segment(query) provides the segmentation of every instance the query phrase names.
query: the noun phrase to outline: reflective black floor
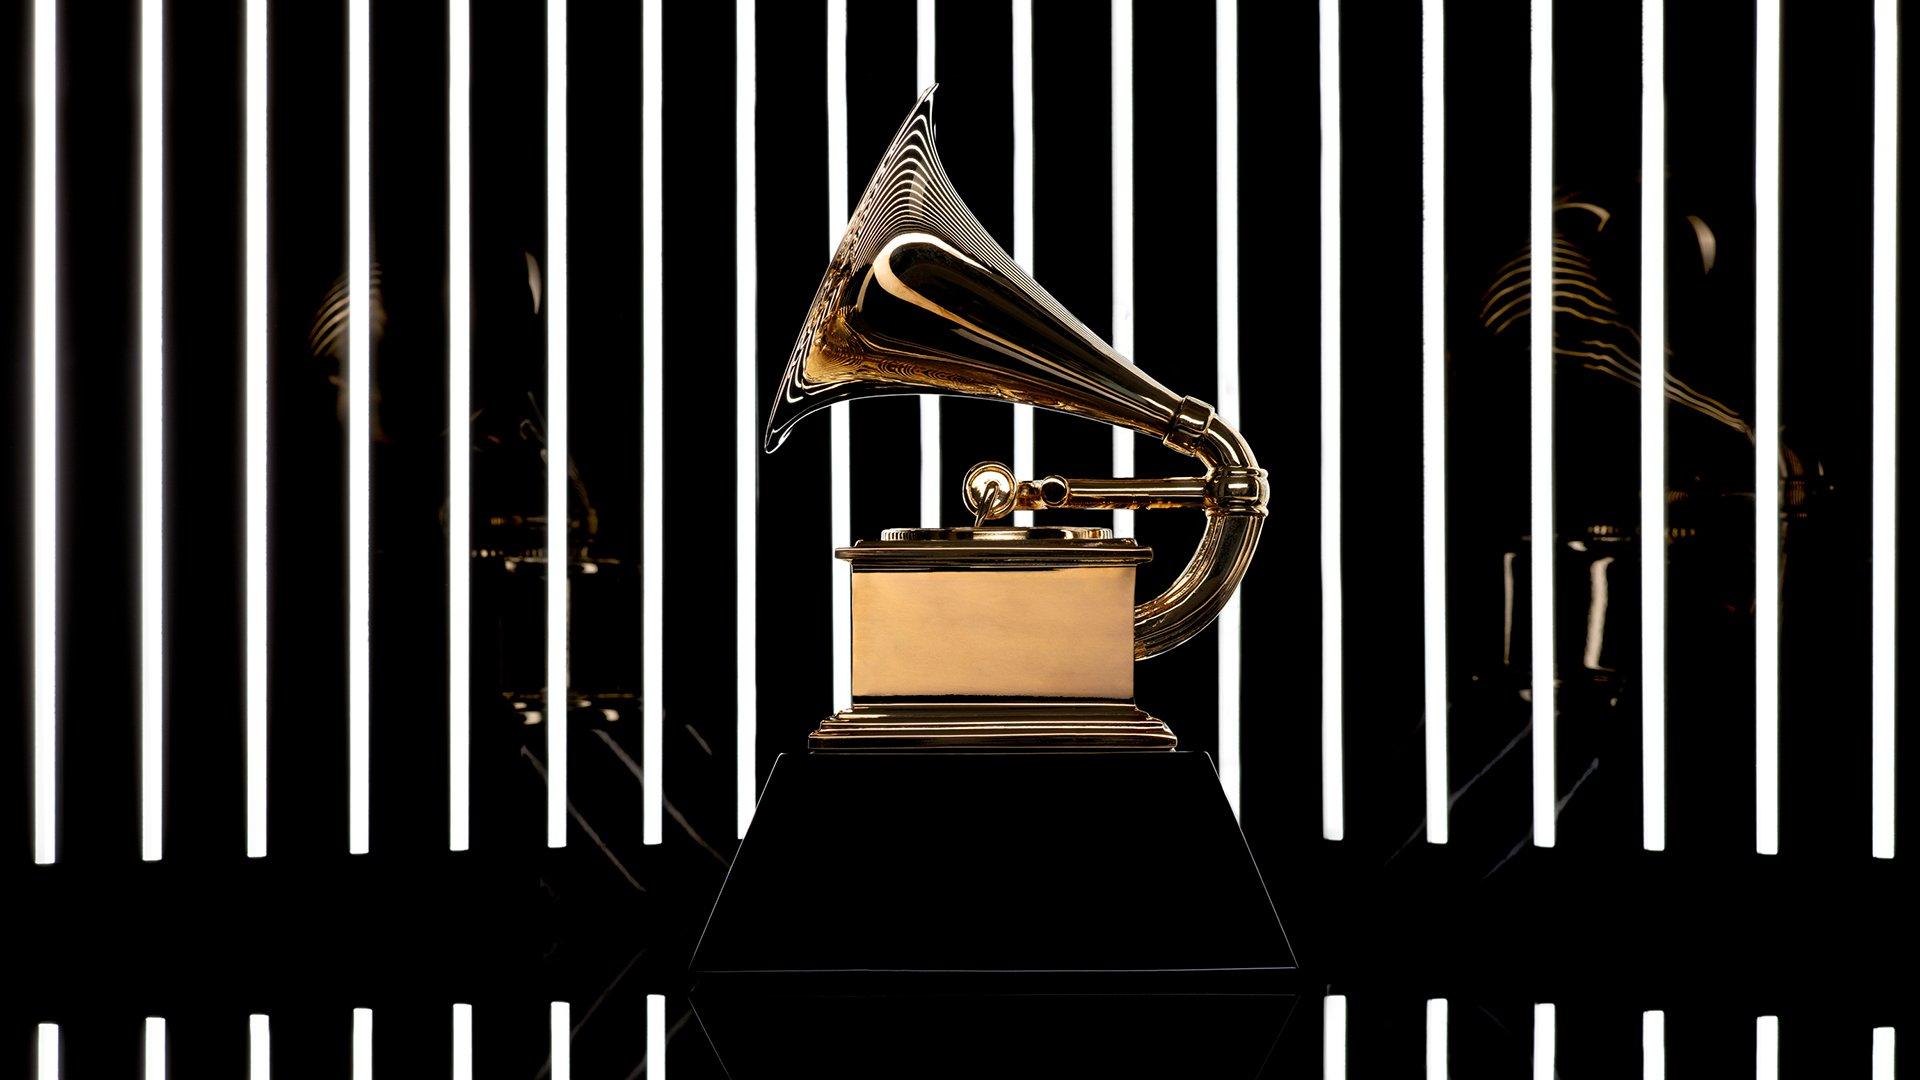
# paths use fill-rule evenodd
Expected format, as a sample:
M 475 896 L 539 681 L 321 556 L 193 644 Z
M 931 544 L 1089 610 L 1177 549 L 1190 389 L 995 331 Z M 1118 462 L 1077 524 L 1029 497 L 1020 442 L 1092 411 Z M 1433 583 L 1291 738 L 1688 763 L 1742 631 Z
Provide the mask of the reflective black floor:
M 456 1069 L 456 1002 L 423 999 L 376 1006 L 357 1016 L 349 1002 L 277 1010 L 266 1015 L 273 1077 L 619 1077 L 954 1076 L 1246 1077 L 1430 1076 L 1437 1061 L 1453 1076 L 1628 1077 L 1657 1060 L 1671 1076 L 1891 1077 L 1892 1034 L 1823 1004 L 1817 989 L 1775 1022 L 1703 996 L 1649 1017 L 1621 1001 L 1601 999 L 1552 1003 L 1552 1037 L 1541 1043 L 1542 1009 L 1524 1000 L 1423 999 L 1395 993 L 1207 994 L 971 994 L 926 988 L 914 993 L 704 993 L 664 995 L 656 1005 L 661 1029 L 648 1033 L 649 989 L 626 968 L 599 995 L 565 1004 L 571 1035 L 562 1069 L 552 1057 L 553 1006 L 543 1001 L 507 998 L 471 1004 L 466 1073 Z M 249 1071 L 259 1022 L 243 1011 L 208 1009 L 185 993 L 165 1017 L 167 1077 L 258 1077 Z M 108 1010 L 69 1016 L 57 1026 L 61 1077 L 144 1077 L 146 1022 L 136 1014 Z M 16 1024 L 8 1034 L 3 1076 L 51 1076 L 35 1068 L 45 1029 Z M 370 1030 L 370 1055 L 355 1067 L 355 1025 Z M 1553 1048 L 1553 1070 L 1544 1073 L 1534 1058 L 1541 1044 Z
M 1876 1032 L 1913 1031 L 1911 888 L 1893 862 L 1811 847 L 1778 857 L 1530 847 L 1493 855 L 1465 844 L 1256 843 L 1262 876 L 1301 965 L 1296 972 L 1162 978 L 755 976 L 693 978 L 688 964 L 730 861 L 683 830 L 650 847 L 618 831 L 639 818 L 624 787 L 603 783 L 579 789 L 582 819 L 600 824 L 561 850 L 543 846 L 534 813 L 514 817 L 528 835 L 463 852 L 377 848 L 370 856 L 300 852 L 261 859 L 86 860 L 29 868 L 3 888 L 11 909 L 0 978 L 14 1004 L 0 1013 L 0 1077 L 158 1077 L 143 1070 L 147 1017 L 165 1018 L 166 1077 L 581 1077 L 966 1076 L 1317 1077 L 1336 1076 L 1642 1077 L 1648 1014 L 1658 1014 L 1664 1076 L 1763 1077 L 1762 1033 L 1776 1032 L 1779 1077 L 1892 1077 L 1874 1065 Z M 1181 908 L 1158 885 L 1117 883 L 1110 901 L 1137 933 L 1170 943 L 1193 940 L 1221 898 L 1203 894 Z M 762 912 L 768 932 L 804 938 L 860 900 L 789 888 Z M 905 895 L 898 844 L 872 846 L 873 905 Z M 1007 897 L 1041 934 L 1077 913 L 1049 909 L 1057 894 L 1010 888 Z M 35 1071 L 46 1025 L 58 1025 L 59 1072 Z M 266 1017 L 269 1072 L 251 1070 L 253 1017 Z M 469 1016 L 471 1072 L 455 1070 L 455 1016 Z M 840 822 L 836 835 L 869 835 L 849 808 L 801 820 Z M 566 1035 L 565 1069 L 553 1058 L 555 1012 Z M 355 1024 L 367 1030 L 365 1069 L 355 1069 Z
M 1647 1017 L 1659 1015 L 1658 1055 L 1669 1076 L 1762 1077 L 1762 1033 L 1776 1031 L 1779 1077 L 1890 1077 L 1874 1060 L 1876 1034 L 1914 1028 L 1910 888 L 1891 863 L 1813 857 L 1693 859 L 1526 848 L 1491 876 L 1466 852 L 1418 844 L 1389 859 L 1342 843 L 1269 848 L 1260 868 L 1302 968 L 1258 977 L 941 977 L 689 976 L 689 958 L 727 868 L 705 848 L 681 836 L 662 846 L 543 848 L 536 839 L 489 853 L 398 852 L 237 862 L 87 863 L 33 868 L 5 890 L 12 908 L 0 977 L 13 1004 L 0 1012 L 0 1077 L 159 1077 L 143 1070 L 147 1017 L 165 1018 L 166 1077 L 587 1077 L 980 1076 L 1223 1077 L 1436 1076 L 1569 1077 L 1642 1077 Z M 803 937 L 833 914 L 817 895 L 796 895 L 766 917 L 776 931 Z M 1112 901 L 1139 912 L 1139 932 L 1177 940 L 1191 932 L 1137 889 Z M 252 1071 L 251 1017 L 266 1017 L 270 1071 Z M 59 1072 L 36 1071 L 43 1025 L 58 1025 Z M 455 1070 L 455 1015 L 470 1016 L 471 1072 Z M 565 1069 L 553 1060 L 555 1003 L 564 1004 Z M 1039 928 L 1072 917 L 1026 895 Z M 369 1028 L 365 1071 L 354 1068 L 355 1023 Z M 1552 1071 L 1536 1068 L 1538 1046 L 1551 1047 Z M 650 999 L 657 998 L 660 1026 L 650 1035 Z

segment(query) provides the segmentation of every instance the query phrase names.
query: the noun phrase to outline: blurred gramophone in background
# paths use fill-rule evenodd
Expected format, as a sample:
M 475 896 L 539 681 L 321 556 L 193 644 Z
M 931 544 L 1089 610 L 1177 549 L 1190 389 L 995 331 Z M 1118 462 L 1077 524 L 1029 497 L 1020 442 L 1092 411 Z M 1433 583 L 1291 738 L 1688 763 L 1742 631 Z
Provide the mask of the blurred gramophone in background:
M 1615 767 L 1638 756 L 1640 573 L 1639 447 L 1642 339 L 1639 333 L 1639 178 L 1602 173 L 1592 187 L 1559 189 L 1554 217 L 1555 509 L 1556 654 L 1562 807 L 1605 761 Z M 1751 424 L 1752 344 L 1730 331 L 1727 291 L 1743 288 L 1738 271 L 1713 273 L 1724 254 L 1711 224 L 1676 197 L 1668 225 L 1667 526 L 1663 550 L 1650 556 L 1668 560 L 1669 717 L 1690 732 L 1752 708 L 1752 679 L 1736 674 L 1753 663 L 1754 436 Z M 1520 244 L 1477 297 L 1464 288 L 1449 296 L 1456 336 L 1449 357 L 1450 463 L 1452 675 L 1456 741 L 1455 798 L 1476 784 L 1521 793 L 1529 781 L 1520 736 L 1528 730 L 1532 675 L 1527 626 L 1529 567 L 1528 348 L 1532 251 Z M 1819 462 L 1804 460 L 1783 430 L 1779 468 L 1782 584 L 1801 526 L 1832 488 Z M 1637 799 L 1637 780 L 1621 775 L 1607 786 L 1611 799 Z M 1513 853 L 1501 845 L 1484 853 L 1494 869 Z M 1499 241 L 1475 239 L 1493 259 Z
M 550 555 L 545 511 L 546 441 L 542 407 L 544 339 L 540 318 L 544 290 L 540 262 L 530 251 L 520 259 L 476 267 L 477 289 L 489 287 L 518 301 L 488 314 L 511 328 L 474 342 L 470 434 L 473 455 L 471 478 L 475 690 L 504 697 L 529 725 L 540 722 L 545 707 L 543 583 Z M 586 618 L 616 590 L 630 564 L 596 550 L 599 516 L 575 460 L 568 461 L 572 490 L 565 557 L 570 568 L 572 600 Z M 308 339 L 313 357 L 322 362 L 344 426 L 347 395 L 341 374 L 349 306 L 345 276 L 338 278 L 315 313 Z M 615 720 L 633 705 L 634 694 L 620 689 L 618 674 L 594 663 L 595 651 L 578 648 L 571 673 L 572 709 L 592 708 Z M 406 359 L 377 357 L 388 321 L 379 263 L 372 268 L 371 333 L 376 350 L 371 427 L 376 446 L 389 443 L 388 428 L 381 421 L 380 362 Z M 439 510 L 443 527 L 448 506 Z

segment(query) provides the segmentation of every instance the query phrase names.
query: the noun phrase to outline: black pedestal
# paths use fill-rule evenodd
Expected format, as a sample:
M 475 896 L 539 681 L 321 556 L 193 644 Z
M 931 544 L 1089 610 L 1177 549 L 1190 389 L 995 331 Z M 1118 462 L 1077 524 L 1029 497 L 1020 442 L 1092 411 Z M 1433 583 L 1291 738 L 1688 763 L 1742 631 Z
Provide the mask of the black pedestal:
M 1291 995 L 1266 993 L 1088 994 L 1021 993 L 1017 994 L 902 993 L 890 986 L 887 992 L 820 995 L 792 992 L 743 994 L 698 992 L 690 999 L 724 1073 L 733 1080 L 829 1076 L 837 1080 L 914 1080 L 1096 1077 L 1105 1080 L 1164 1080 L 1179 1077 L 1237 1080 L 1308 1075 L 1293 1065 L 1314 1061 L 1318 1029 L 1288 1034 L 1295 1049 L 1280 1045 L 1296 1002 Z
M 801 972 L 1146 973 L 1289 972 L 1297 964 L 1208 757 L 1198 753 L 974 754 L 951 753 L 782 755 L 777 761 L 692 961 L 696 974 Z

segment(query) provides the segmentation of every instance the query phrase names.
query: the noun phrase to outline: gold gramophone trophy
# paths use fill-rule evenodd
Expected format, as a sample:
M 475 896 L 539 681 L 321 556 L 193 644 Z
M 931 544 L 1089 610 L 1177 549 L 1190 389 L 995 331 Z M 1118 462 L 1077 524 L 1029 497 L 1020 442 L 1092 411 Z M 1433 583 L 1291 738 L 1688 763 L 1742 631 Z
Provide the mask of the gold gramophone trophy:
M 1133 704 L 1133 663 L 1173 649 L 1202 631 L 1219 613 L 1249 566 L 1266 514 L 1268 480 L 1243 438 L 1203 402 L 1174 393 L 1117 354 L 1013 263 L 956 195 L 934 150 L 931 88 L 896 134 L 851 218 L 792 352 L 765 433 L 772 452 L 804 418 L 836 402 L 883 395 L 932 392 L 1021 403 L 1093 418 L 1153 436 L 1205 466 L 1202 476 L 1165 479 L 1024 479 L 989 461 L 965 475 L 971 527 L 893 530 L 835 553 L 852 564 L 852 705 L 819 723 L 804 754 L 780 757 L 693 960 L 696 972 L 1167 972 L 1292 970 L 1294 958 L 1207 757 L 1178 751 L 1172 730 Z M 1134 576 L 1152 552 L 1105 529 L 994 525 L 1015 509 L 1201 509 L 1207 528 L 1188 565 L 1163 595 L 1135 605 Z

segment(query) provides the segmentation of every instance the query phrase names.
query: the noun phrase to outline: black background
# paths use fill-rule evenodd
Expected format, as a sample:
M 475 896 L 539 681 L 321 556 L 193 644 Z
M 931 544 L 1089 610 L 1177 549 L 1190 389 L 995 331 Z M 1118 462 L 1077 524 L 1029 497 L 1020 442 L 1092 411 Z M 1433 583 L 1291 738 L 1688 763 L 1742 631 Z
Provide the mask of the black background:
M 443 1044 L 446 1001 L 474 1000 L 483 1061 L 509 1076 L 544 1054 L 544 1001 L 611 1004 L 576 1061 L 639 1058 L 638 987 L 671 991 L 734 843 L 731 475 L 733 27 L 728 9 L 668 3 L 665 18 L 665 845 L 639 844 L 639 10 L 578 5 L 569 40 L 573 458 L 595 513 L 598 575 L 575 578 L 573 802 L 594 831 L 550 852 L 541 831 L 544 742 L 504 694 L 538 691 L 542 588 L 529 569 L 474 564 L 474 850 L 445 852 L 446 255 L 444 3 L 373 5 L 373 221 L 387 323 L 375 357 L 381 440 L 374 448 L 372 855 L 345 856 L 344 430 L 331 360 L 309 348 L 311 315 L 345 269 L 345 4 L 274 3 L 270 22 L 270 857 L 243 858 L 242 9 L 169 4 L 167 70 L 168 857 L 138 863 L 138 11 L 132 3 L 61 4 L 61 863 L 30 866 L 31 12 L 0 17 L 0 54 L 15 58 L 0 185 L 0 334 L 15 528 L 0 531 L 0 685 L 18 722 L 0 773 L 6 885 L 25 1007 L 7 1011 L 6 1060 L 28 1052 L 32 1021 L 57 1019 L 73 1055 L 70 1076 L 137 1054 L 135 1016 L 174 1017 L 176 1069 L 203 1059 L 239 1067 L 242 1011 L 270 1009 L 293 1070 L 344 1071 L 347 1005 L 378 1008 L 381 1054 L 432 1054 Z M 1751 480 L 1724 434 L 1694 438 L 1676 410 L 1670 473 L 1676 487 L 1720 493 L 1671 557 L 1668 851 L 1641 851 L 1636 553 L 1626 548 L 1613 577 L 1612 671 L 1574 684 L 1586 565 L 1563 552 L 1559 847 L 1529 845 L 1527 657 L 1497 650 L 1500 554 L 1525 582 L 1525 356 L 1480 328 L 1480 295 L 1527 241 L 1527 4 L 1455 4 L 1447 17 L 1451 843 L 1422 842 L 1419 308 L 1420 18 L 1418 4 L 1348 5 L 1344 13 L 1346 841 L 1319 838 L 1317 29 L 1309 8 L 1246 4 L 1240 14 L 1242 427 L 1275 481 L 1264 550 L 1244 584 L 1243 824 L 1314 985 L 1352 991 L 1356 1073 L 1419 1065 L 1419 996 L 1454 996 L 1455 1061 L 1519 1074 L 1528 1001 L 1558 999 L 1567 1076 L 1631 1067 L 1641 1008 L 1666 1007 L 1675 1060 L 1745 1060 L 1756 1012 L 1782 1012 L 1789 1066 L 1898 1012 L 1871 987 L 1911 961 L 1897 864 L 1868 859 L 1871 15 L 1867 6 L 1788 4 L 1783 29 L 1782 438 L 1818 474 L 1789 533 L 1782 622 L 1781 856 L 1752 856 Z M 543 385 L 544 326 L 527 289 L 527 259 L 544 260 L 544 14 L 538 5 L 485 6 L 473 18 L 474 502 L 479 513 L 537 513 L 542 475 L 521 433 L 527 392 Z M 1750 416 L 1753 398 L 1753 22 L 1751 11 L 1677 3 L 1669 16 L 1669 308 L 1674 372 Z M 1137 361 L 1180 394 L 1215 395 L 1210 11 L 1140 4 L 1134 14 Z M 1098 333 L 1111 333 L 1108 19 L 1104 11 L 1042 0 L 1034 14 L 1035 276 Z M 762 4 L 758 29 L 759 385 L 774 385 L 827 253 L 824 7 Z M 759 473 L 759 775 L 829 711 L 827 423 L 804 424 Z M 1612 213 L 1594 253 L 1610 292 L 1637 324 L 1638 8 L 1561 4 L 1556 12 L 1557 182 Z M 972 210 L 1011 247 L 1010 11 L 1000 4 L 940 6 L 940 152 Z M 1560 369 L 1561 538 L 1609 524 L 1633 535 L 1634 390 Z M 913 6 L 848 0 L 850 199 L 915 97 Z M 917 408 L 909 398 L 853 406 L 854 535 L 917 517 Z M 1139 700 L 1195 750 L 1217 751 L 1215 631 L 1139 669 Z M 945 470 L 1011 454 L 1010 409 L 943 401 Z M 1038 471 L 1097 476 L 1109 467 L 1105 428 L 1039 416 Z M 1198 521 L 1140 514 L 1158 558 L 1142 585 L 1156 590 L 1184 560 Z M 1687 214 L 1714 230 L 1718 259 L 1704 272 Z M 1143 439 L 1142 475 L 1186 469 Z

